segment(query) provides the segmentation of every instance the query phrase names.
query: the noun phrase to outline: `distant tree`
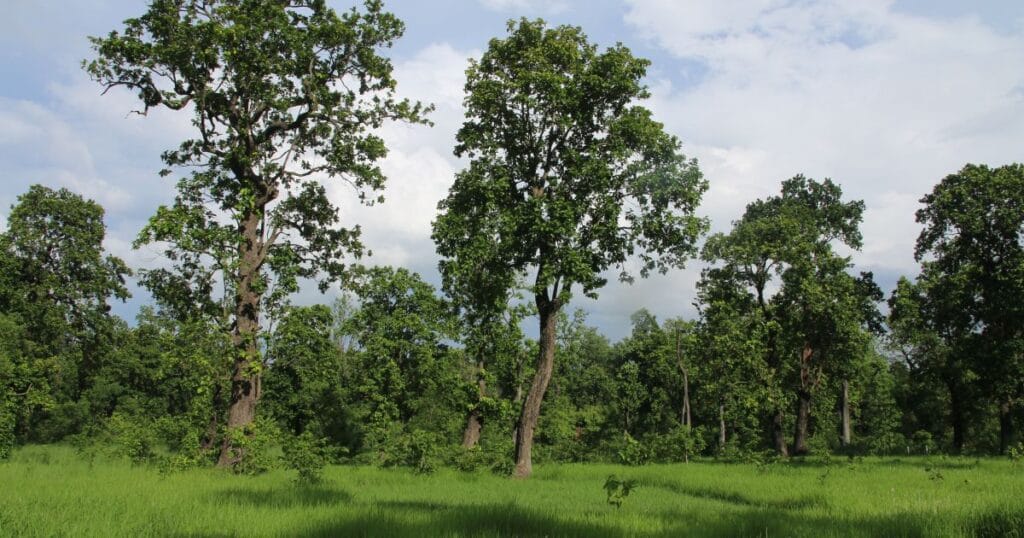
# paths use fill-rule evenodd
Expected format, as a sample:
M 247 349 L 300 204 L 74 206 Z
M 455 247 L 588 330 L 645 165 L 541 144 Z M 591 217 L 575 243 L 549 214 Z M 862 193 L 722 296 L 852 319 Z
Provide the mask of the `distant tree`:
M 855 277 L 849 274 L 850 260 L 834 252 L 833 243 L 840 242 L 855 250 L 861 246 L 860 224 L 864 208 L 862 201 L 843 202 L 841 188 L 828 179 L 820 182 L 799 175 L 783 182 L 780 195 L 751 203 L 729 234 L 717 234 L 707 240 L 703 255 L 707 260 L 721 264 L 719 270 L 744 292 L 733 298 L 755 306 L 764 325 L 765 343 L 765 363 L 770 379 L 786 383 L 795 395 L 797 405 L 793 449 L 798 454 L 806 452 L 812 398 L 827 373 L 839 371 L 854 356 L 863 352 L 868 339 L 864 329 L 877 326 L 879 322 L 874 303 L 882 298 L 869 273 Z M 772 435 L 776 450 L 781 454 L 788 454 L 783 431 L 785 401 L 773 404 Z M 771 295 L 769 285 L 776 277 L 778 293 Z
M 534 378 L 524 401 L 518 426 L 515 475 L 523 478 L 532 472 L 531 450 L 542 401 L 552 375 L 558 313 L 569 300 L 573 286 L 592 298 L 606 282 L 602 272 L 612 267 L 623 268 L 622 279 L 630 278 L 624 266 L 631 253 L 640 255 L 642 273 L 679 265 L 694 252 L 694 243 L 707 224 L 693 214 L 706 187 L 695 162 L 686 160 L 679 152 L 680 143 L 635 102 L 649 95 L 641 81 L 650 62 L 636 58 L 621 44 L 600 53 L 576 27 L 547 28 L 543 21 L 510 21 L 508 38 L 492 40 L 479 61 L 472 61 L 467 72 L 466 121 L 458 133 L 455 154 L 469 159 L 469 166 L 458 174 L 447 198 L 442 201 L 433 234 L 443 261 L 442 271 L 489 271 L 486 290 L 508 290 L 521 276 L 529 275 L 540 324 L 540 344 Z
M 126 20 L 123 31 L 91 39 L 97 56 L 84 67 L 107 90 L 123 87 L 137 93 L 144 114 L 157 106 L 191 114 L 197 135 L 162 155 L 167 166 L 191 168 L 192 173 L 178 182 L 178 194 L 173 205 L 160 207 L 137 239 L 136 246 L 156 242 L 170 245 L 165 253 L 174 267 L 143 272 L 143 282 L 168 304 L 199 310 L 222 320 L 235 345 L 226 427 L 242 431 L 253 423 L 261 390 L 261 316 L 298 288 L 300 278 L 320 278 L 321 290 L 340 277 L 345 268 L 341 257 L 363 253 L 358 227 L 342 228 L 337 208 L 329 199 L 322 178 L 334 176 L 353 188 L 361 200 L 372 202 L 386 180 L 377 164 L 387 151 L 376 130 L 389 120 L 422 122 L 425 107 L 396 98 L 392 64 L 377 51 L 390 45 L 403 33 L 403 23 L 383 9 L 380 0 L 367 0 L 364 9 L 338 14 L 323 0 L 155 0 L 141 17 Z M 245 455 L 225 434 L 219 464 L 234 465 Z M 223 299 L 216 298 L 215 287 L 223 285 Z
M 944 300 L 954 310 L 965 316 L 962 326 L 972 333 L 972 351 L 977 360 L 976 370 L 982 377 L 999 411 L 1000 431 L 1000 451 L 1006 452 L 1013 434 L 1013 413 L 1024 393 L 1024 165 L 1015 164 L 994 168 L 971 164 L 945 178 L 920 202 L 925 205 L 917 213 L 917 220 L 924 227 L 917 241 L 915 256 L 922 264 L 922 278 L 935 284 L 929 290 L 938 291 L 953 287 L 961 288 L 950 305 L 948 294 Z

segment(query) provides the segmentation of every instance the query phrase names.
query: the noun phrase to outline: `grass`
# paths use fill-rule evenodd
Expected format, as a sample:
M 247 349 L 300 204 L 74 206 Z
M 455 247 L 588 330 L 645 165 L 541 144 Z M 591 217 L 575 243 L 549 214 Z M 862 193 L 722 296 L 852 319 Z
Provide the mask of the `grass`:
M 163 475 L 152 468 L 105 460 L 85 461 L 67 447 L 25 447 L 0 466 L 0 536 L 613 536 L 1024 536 L 1024 468 L 1002 459 L 877 458 L 860 461 L 781 463 L 760 466 L 706 462 L 635 467 L 594 464 L 538 465 L 531 480 L 519 481 L 492 475 L 444 470 L 426 476 L 399 469 L 333 466 L 327 469 L 325 483 L 315 487 L 294 486 L 291 472 L 277 471 L 254 477 L 235 476 L 215 469 L 202 469 Z M 602 487 L 608 475 L 637 479 L 638 486 L 618 509 L 608 504 Z

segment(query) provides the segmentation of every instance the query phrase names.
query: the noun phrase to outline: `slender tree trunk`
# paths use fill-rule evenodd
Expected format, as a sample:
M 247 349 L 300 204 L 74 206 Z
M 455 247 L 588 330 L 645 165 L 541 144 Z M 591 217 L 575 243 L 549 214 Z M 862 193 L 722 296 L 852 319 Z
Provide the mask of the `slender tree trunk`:
M 953 431 L 953 449 L 956 454 L 961 453 L 964 445 L 965 419 L 962 402 L 960 396 L 959 390 L 955 382 L 947 382 L 947 386 L 950 393 L 950 402 L 951 406 L 950 413 L 951 423 Z
M 802 389 L 798 393 L 798 404 L 793 447 L 793 455 L 805 455 L 809 452 L 807 444 L 809 425 L 811 398 L 810 393 Z
M 534 431 L 538 421 L 542 401 L 553 372 L 558 304 L 538 296 L 537 301 L 540 324 L 540 334 L 539 351 L 534 378 L 524 401 L 517 429 L 515 452 L 516 464 L 513 476 L 526 479 L 532 472 L 532 448 Z
M 841 444 L 844 448 L 850 446 L 851 442 L 850 404 L 849 401 L 849 381 L 844 379 L 842 383 L 841 406 Z
M 718 442 L 720 451 L 724 449 L 726 445 L 726 431 L 725 408 L 724 403 L 720 403 L 718 408 L 719 416 L 719 429 Z
M 482 427 L 481 416 L 479 405 L 485 393 L 486 387 L 486 381 L 483 375 L 484 364 L 482 360 L 478 362 L 477 372 L 478 380 L 477 378 L 478 396 L 477 405 L 470 411 L 463 437 L 462 446 L 466 448 L 472 448 L 478 444 L 481 434 Z
M 261 293 L 260 273 L 262 246 L 259 214 L 253 212 L 242 222 L 241 231 L 244 238 L 239 247 L 239 260 L 232 340 L 235 351 L 235 359 L 233 364 L 231 397 L 228 412 L 227 426 L 230 432 L 237 432 L 253 423 L 261 389 L 260 375 L 252 372 L 260 359 L 258 340 Z M 217 466 L 232 466 L 244 457 L 244 450 L 233 445 L 230 434 L 224 436 Z
M 680 368 L 683 378 L 683 398 L 680 421 L 683 425 L 692 427 L 691 411 L 688 384 L 688 371 L 683 362 L 681 350 L 681 346 L 679 330 L 676 330 L 676 358 Z
M 788 457 L 789 454 L 784 429 L 784 424 L 785 418 L 784 411 L 780 409 L 774 414 L 772 421 L 772 435 L 775 448 L 778 455 L 784 457 Z
M 1012 435 L 1012 429 L 1011 400 L 1005 399 L 1000 403 L 999 410 L 1000 434 L 1000 454 L 1005 455 L 1009 448 Z

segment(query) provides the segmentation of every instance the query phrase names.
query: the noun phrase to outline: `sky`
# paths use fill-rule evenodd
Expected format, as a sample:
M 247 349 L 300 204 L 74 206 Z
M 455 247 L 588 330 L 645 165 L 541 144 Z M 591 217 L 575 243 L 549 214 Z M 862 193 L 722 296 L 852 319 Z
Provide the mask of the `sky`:
M 918 274 L 912 248 L 920 229 L 913 219 L 921 198 L 941 179 L 971 162 L 999 166 L 1024 159 L 1024 1 L 910 0 L 390 0 L 384 6 L 406 22 L 406 34 L 390 51 L 400 95 L 435 104 L 434 127 L 394 125 L 383 130 L 390 152 L 382 167 L 388 177 L 385 204 L 363 208 L 340 182 L 327 182 L 344 224 L 360 224 L 372 256 L 363 263 L 409 267 L 437 286 L 440 280 L 430 230 L 437 205 L 464 164 L 453 156 L 454 135 L 461 124 L 464 75 L 468 59 L 479 56 L 491 38 L 505 36 L 508 18 L 541 17 L 553 24 L 577 24 L 601 47 L 620 42 L 652 62 L 646 81 L 653 95 L 645 104 L 682 142 L 685 155 L 696 158 L 710 186 L 698 213 L 711 219 L 713 232 L 726 231 L 751 201 L 778 193 L 780 182 L 799 173 L 840 183 L 847 198 L 864 200 L 863 249 L 849 253 L 857 270 L 870 270 L 887 293 L 900 276 Z M 130 114 L 135 97 L 115 90 L 104 95 L 79 67 L 92 53 L 86 36 L 105 34 L 146 9 L 143 0 L 7 0 L 0 23 L 0 230 L 16 197 L 35 183 L 72 189 L 106 208 L 107 249 L 137 269 L 164 263 L 158 248 L 131 249 L 131 242 L 156 207 L 174 200 L 174 178 L 159 178 L 160 153 L 192 135 L 188 115 L 159 110 L 144 117 Z M 702 265 L 695 260 L 682 269 L 627 285 L 611 280 L 595 301 L 576 296 L 569 307 L 586 310 L 589 322 L 614 341 L 630 334 L 630 314 L 645 307 L 661 319 L 695 316 L 695 287 Z M 113 310 L 129 321 L 151 298 L 135 284 L 132 299 Z M 295 299 L 295 303 L 331 302 L 334 289 L 325 298 L 310 284 Z M 333 0 L 335 9 L 349 9 L 353 3 Z

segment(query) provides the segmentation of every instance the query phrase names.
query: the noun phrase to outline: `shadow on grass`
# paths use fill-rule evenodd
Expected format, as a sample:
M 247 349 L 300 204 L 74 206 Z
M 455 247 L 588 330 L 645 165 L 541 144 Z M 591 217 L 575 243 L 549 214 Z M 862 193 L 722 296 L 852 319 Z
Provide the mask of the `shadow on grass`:
M 810 495 L 793 498 L 762 500 L 756 500 L 736 492 L 695 487 L 668 480 L 642 479 L 639 483 L 644 486 L 662 489 L 673 493 L 701 499 L 713 500 L 746 507 L 763 508 L 775 510 L 796 510 L 826 506 L 827 502 L 820 496 Z
M 943 528 L 930 514 L 899 514 L 890 516 L 838 519 L 821 516 L 810 516 L 763 508 L 745 508 L 730 514 L 691 511 L 668 514 L 646 531 L 635 527 L 637 521 L 633 518 L 622 527 L 594 522 L 568 521 L 549 514 L 508 504 L 452 505 L 439 509 L 435 503 L 396 503 L 377 506 L 396 508 L 379 510 L 341 521 L 325 521 L 294 531 L 297 536 L 377 536 L 400 537 L 446 536 L 499 537 L 509 536 L 528 537 L 582 537 L 615 538 L 630 536 L 672 537 L 679 536 L 714 537 L 749 536 L 790 536 L 813 537 L 825 536 L 902 537 L 912 538 L 928 536 Z M 967 536 L 991 536 L 968 529 Z M 1005 522 L 1000 519 L 992 528 L 1005 529 Z
M 285 509 L 299 507 L 317 506 L 347 503 L 351 502 L 353 496 L 343 489 L 328 485 L 309 485 L 305 486 L 290 486 L 271 489 L 249 489 L 242 487 L 223 489 L 216 492 L 213 496 L 217 502 L 225 502 L 238 505 L 255 506 L 261 508 L 278 508 Z

